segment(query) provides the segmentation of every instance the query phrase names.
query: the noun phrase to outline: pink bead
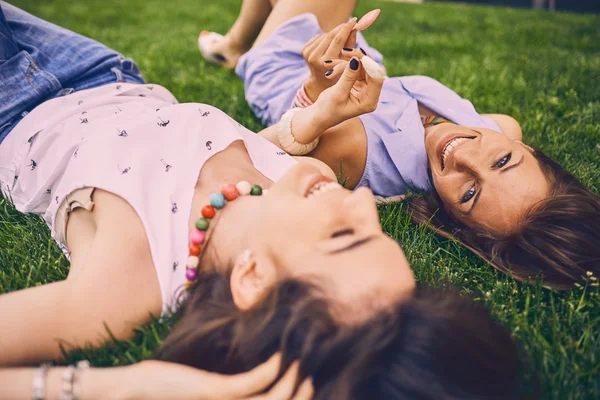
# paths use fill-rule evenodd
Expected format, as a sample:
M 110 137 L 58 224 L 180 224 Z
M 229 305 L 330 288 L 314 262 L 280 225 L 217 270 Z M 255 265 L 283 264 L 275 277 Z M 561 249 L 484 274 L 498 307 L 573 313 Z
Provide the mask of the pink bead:
M 197 276 L 197 273 L 195 269 L 187 269 L 186 272 L 186 278 L 188 281 L 192 281 L 196 280 Z
M 227 184 L 222 187 L 221 192 L 227 201 L 231 201 L 237 198 L 238 196 L 238 191 L 234 184 Z
M 205 236 L 203 232 L 197 229 L 190 233 L 190 242 L 194 244 L 201 244 L 204 242 L 205 238 Z

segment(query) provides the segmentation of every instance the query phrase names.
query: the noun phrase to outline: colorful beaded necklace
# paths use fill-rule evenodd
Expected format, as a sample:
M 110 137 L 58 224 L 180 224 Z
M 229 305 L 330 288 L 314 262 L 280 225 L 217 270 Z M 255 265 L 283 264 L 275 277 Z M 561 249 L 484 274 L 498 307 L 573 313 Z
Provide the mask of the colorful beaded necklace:
M 422 125 L 426 128 L 427 127 L 437 125 L 443 123 L 448 123 L 455 124 L 455 123 L 451 121 L 438 116 L 431 115 L 429 116 L 421 116 Z
M 214 193 L 210 196 L 210 204 L 204 206 L 201 210 L 201 217 L 195 223 L 195 229 L 190 233 L 189 242 L 189 254 L 186 266 L 186 280 L 187 278 L 186 288 L 189 288 L 196 280 L 198 276 L 199 256 L 202 248 L 201 247 L 205 242 L 206 236 L 206 232 L 209 228 L 210 222 L 216 215 L 216 211 L 223 208 L 227 202 L 232 201 L 241 196 L 251 195 L 252 196 L 261 196 L 264 190 L 258 185 L 252 185 L 246 181 L 240 181 L 235 185 L 231 184 L 227 184 L 222 187 L 220 192 Z

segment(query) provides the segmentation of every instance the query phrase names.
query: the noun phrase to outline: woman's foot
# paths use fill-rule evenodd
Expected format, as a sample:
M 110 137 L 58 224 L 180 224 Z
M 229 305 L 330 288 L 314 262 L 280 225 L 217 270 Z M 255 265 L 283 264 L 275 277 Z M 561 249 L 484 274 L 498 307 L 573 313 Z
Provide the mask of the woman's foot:
M 202 31 L 198 39 L 199 48 L 201 53 L 207 61 L 226 68 L 233 69 L 237 64 L 238 59 L 249 49 L 237 44 L 226 35 L 224 36 L 214 32 Z

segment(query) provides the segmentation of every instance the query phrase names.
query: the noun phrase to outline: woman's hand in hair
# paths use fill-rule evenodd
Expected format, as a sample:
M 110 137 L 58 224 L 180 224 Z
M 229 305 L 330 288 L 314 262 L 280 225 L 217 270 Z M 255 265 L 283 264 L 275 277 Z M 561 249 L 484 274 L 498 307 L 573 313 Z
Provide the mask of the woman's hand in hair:
M 340 55 L 344 48 L 353 47 L 356 41 L 356 19 L 351 19 L 349 22 L 341 24 L 329 32 L 323 34 L 317 35 L 305 44 L 301 52 L 311 72 L 311 76 L 305 84 L 305 90 L 309 98 L 314 102 L 319 96 L 322 91 L 334 85 L 336 81 L 328 79 L 325 75 L 331 69 L 340 62 Z
M 299 363 L 295 362 L 290 366 L 281 379 L 267 392 L 262 393 L 276 381 L 280 369 L 281 355 L 277 353 L 266 362 L 247 372 L 234 375 L 224 375 L 205 371 L 179 364 L 160 361 L 146 361 L 123 368 L 121 383 L 131 389 L 125 393 L 124 398 L 162 399 L 239 400 L 275 400 L 286 399 L 299 400 L 312 399 L 313 393 L 313 387 L 310 378 L 305 379 L 295 391 L 299 367 Z M 85 382 L 82 382 L 82 388 L 85 395 Z
M 385 76 L 378 64 L 369 57 L 353 57 L 350 61 L 337 65 L 335 73 L 339 79 L 336 84 L 322 93 L 315 104 L 316 108 L 322 113 L 323 117 L 327 116 L 329 126 L 333 126 L 350 119 L 374 111 L 377 107 Z

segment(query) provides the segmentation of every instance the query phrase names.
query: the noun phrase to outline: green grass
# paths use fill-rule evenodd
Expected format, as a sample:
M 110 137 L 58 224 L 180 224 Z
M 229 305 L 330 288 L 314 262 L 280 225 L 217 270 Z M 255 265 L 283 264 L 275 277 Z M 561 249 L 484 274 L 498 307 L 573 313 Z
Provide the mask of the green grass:
M 366 33 L 370 43 L 383 52 L 390 75 L 422 74 L 434 77 L 473 102 L 480 111 L 511 114 L 521 122 L 526 142 L 542 149 L 599 193 L 600 185 L 600 18 L 596 16 L 445 4 L 412 5 L 362 0 L 357 15 L 373 7 L 383 8 L 381 19 Z M 587 286 L 565 293 L 516 284 L 512 279 L 499 275 L 483 262 L 455 243 L 439 239 L 426 230 L 411 224 L 403 205 L 391 205 L 380 209 L 384 229 L 402 244 L 420 282 L 435 284 L 449 281 L 478 298 L 520 340 L 531 355 L 542 381 L 542 399 L 600 399 L 600 291 L 596 277 L 590 279 Z M 182 102 L 205 102 L 218 107 L 249 128 L 258 130 L 262 127 L 253 116 L 244 99 L 242 83 L 230 72 L 218 69 L 204 62 L 197 51 L 196 38 L 201 28 L 224 32 L 237 16 L 240 0 L 206 1 L 111 0 L 78 2 L 67 0 L 17 0 L 15 4 L 43 18 L 101 41 L 136 60 L 148 81 L 165 85 Z M 68 265 L 40 218 L 21 216 L 5 201 L 0 199 L 0 293 L 16 290 L 66 278 Z M 121 365 L 150 357 L 169 331 L 168 323 L 156 323 L 141 329 L 137 337 L 128 343 L 111 343 L 99 350 L 74 352 L 69 355 L 69 360 L 87 356 L 96 365 Z

